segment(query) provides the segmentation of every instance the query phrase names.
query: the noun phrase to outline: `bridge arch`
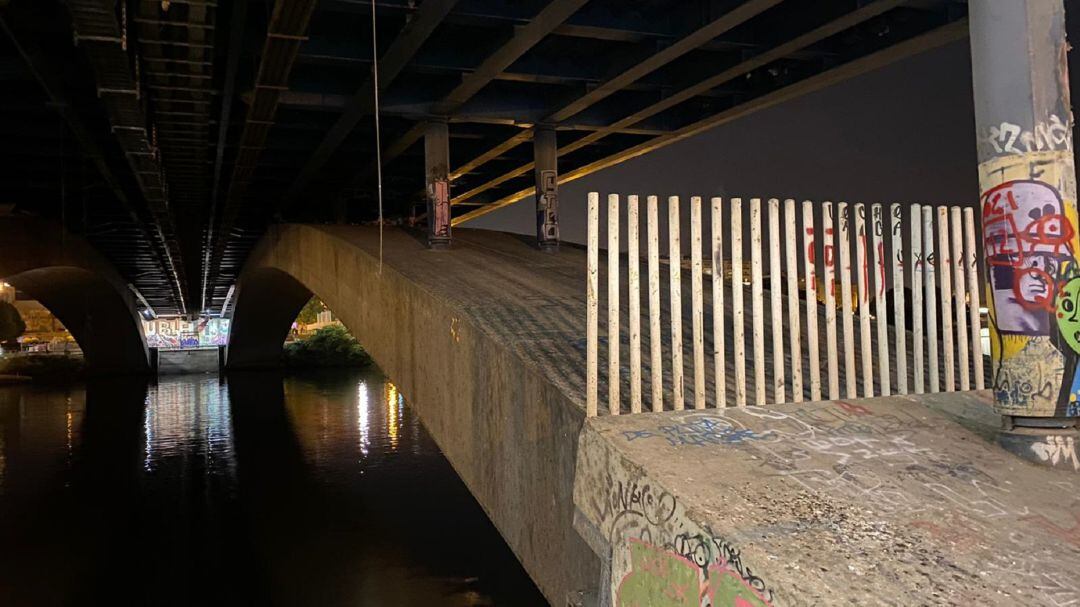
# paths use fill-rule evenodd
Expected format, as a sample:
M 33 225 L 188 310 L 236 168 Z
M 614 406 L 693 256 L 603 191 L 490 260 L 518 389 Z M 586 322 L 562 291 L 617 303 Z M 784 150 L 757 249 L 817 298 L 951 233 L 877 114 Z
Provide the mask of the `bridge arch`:
M 245 270 L 238 285 L 226 357 L 228 369 L 249 369 L 275 367 L 280 364 L 283 345 L 293 322 L 306 302 L 313 296 L 313 292 L 286 270 L 273 267 L 255 265 Z
M 522 288 L 507 260 L 523 260 L 526 265 L 546 266 L 561 257 L 541 252 L 511 235 L 463 229 L 455 234 L 459 248 L 449 251 L 429 251 L 422 235 L 388 227 L 382 237 L 384 257 L 380 262 L 380 233 L 371 227 L 295 225 L 274 225 L 250 254 L 237 284 L 226 364 L 230 370 L 278 364 L 286 332 L 307 299 L 316 294 L 353 334 L 420 415 L 428 431 L 546 597 L 554 604 L 564 604 L 569 592 L 594 587 L 601 571 L 598 559 L 573 527 L 573 481 L 577 441 L 585 410 L 531 361 L 536 336 L 513 318 L 521 293 L 511 294 L 503 301 L 497 293 L 509 282 Z M 487 271 L 505 277 L 496 286 Z
M 144 372 L 149 369 L 147 349 L 133 294 L 111 264 L 83 240 L 44 220 L 31 217 L 0 217 L 0 278 L 37 300 L 59 319 L 75 338 L 83 352 L 88 371 L 96 374 Z

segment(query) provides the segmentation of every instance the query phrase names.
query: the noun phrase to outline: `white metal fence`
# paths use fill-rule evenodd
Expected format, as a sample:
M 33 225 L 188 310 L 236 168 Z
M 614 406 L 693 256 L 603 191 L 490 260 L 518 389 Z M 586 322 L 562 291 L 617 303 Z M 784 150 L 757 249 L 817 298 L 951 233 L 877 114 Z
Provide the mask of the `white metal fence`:
M 856 204 L 751 198 L 746 206 L 741 198 L 710 199 L 708 263 L 703 258 L 703 199 L 689 198 L 689 265 L 684 267 L 679 197 L 667 197 L 667 264 L 661 264 L 661 225 L 664 203 L 656 196 L 646 196 L 643 215 L 639 196 L 608 195 L 606 208 L 607 270 L 600 268 L 601 205 L 598 193 L 588 194 L 587 363 L 587 412 L 596 416 L 601 384 L 607 384 L 608 413 L 632 412 L 766 404 L 984 388 L 985 372 L 981 337 L 979 255 L 973 209 L 943 206 Z M 601 299 L 606 300 L 606 335 L 600 335 Z M 601 336 L 607 356 L 606 374 L 600 374 Z M 645 249 L 645 297 L 642 293 L 642 245 Z M 607 283 L 606 296 L 600 292 L 601 274 Z M 689 316 L 690 333 L 685 336 L 683 322 Z M 689 302 L 682 295 L 688 282 Z

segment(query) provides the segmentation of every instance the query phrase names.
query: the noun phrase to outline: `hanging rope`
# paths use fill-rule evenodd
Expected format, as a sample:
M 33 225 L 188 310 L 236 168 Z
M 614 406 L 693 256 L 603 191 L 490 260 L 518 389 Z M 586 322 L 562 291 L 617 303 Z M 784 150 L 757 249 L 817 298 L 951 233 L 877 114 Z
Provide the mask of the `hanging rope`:
M 381 153 L 380 115 L 379 104 L 378 52 L 376 30 L 376 13 L 375 0 L 371 0 L 372 45 L 373 53 L 373 82 L 376 156 L 378 215 L 379 237 L 379 255 L 378 274 L 381 278 L 383 260 L 383 195 Z

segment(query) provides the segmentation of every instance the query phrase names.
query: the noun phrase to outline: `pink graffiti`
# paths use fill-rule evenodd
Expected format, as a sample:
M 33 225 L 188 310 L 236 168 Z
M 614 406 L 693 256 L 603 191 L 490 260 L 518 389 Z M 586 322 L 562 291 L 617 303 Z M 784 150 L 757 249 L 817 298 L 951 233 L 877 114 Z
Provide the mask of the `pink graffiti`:
M 872 411 L 866 407 L 862 405 L 850 403 L 843 401 L 836 401 L 839 408 L 850 414 L 858 416 L 872 415 Z

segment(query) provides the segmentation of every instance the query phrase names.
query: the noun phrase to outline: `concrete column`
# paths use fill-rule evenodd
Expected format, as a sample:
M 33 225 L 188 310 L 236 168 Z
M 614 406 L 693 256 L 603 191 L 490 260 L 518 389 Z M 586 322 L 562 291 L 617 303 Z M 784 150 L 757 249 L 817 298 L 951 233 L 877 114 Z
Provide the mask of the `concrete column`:
M 559 242 L 557 164 L 557 153 L 556 132 L 554 126 L 537 126 L 534 136 L 534 164 L 535 190 L 537 225 L 537 244 L 541 250 L 554 252 L 558 250 Z
M 984 250 L 986 267 L 995 409 L 1006 417 L 1006 427 L 1032 425 L 1047 427 L 1071 426 L 1080 412 L 1080 376 L 1076 373 L 1080 347 L 1080 271 L 1075 257 L 1080 251 L 1077 235 L 1076 180 L 1072 147 L 1072 124 L 1068 85 L 1067 48 L 1063 0 L 976 0 L 969 5 Z
M 448 124 L 444 122 L 430 122 L 427 127 L 424 140 L 425 146 L 425 161 L 429 247 L 435 249 L 449 248 L 451 240 L 450 192 L 449 183 L 449 143 Z

